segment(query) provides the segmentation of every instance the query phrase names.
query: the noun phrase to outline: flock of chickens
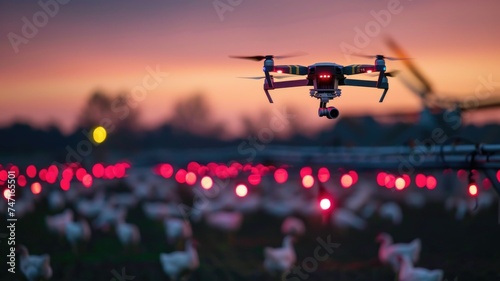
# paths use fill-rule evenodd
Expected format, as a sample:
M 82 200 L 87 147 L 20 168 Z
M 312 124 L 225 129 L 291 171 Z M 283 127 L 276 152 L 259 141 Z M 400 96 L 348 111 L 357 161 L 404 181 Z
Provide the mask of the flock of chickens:
M 25 193 L 22 198 L 17 198 L 16 210 L 18 219 L 28 215 L 35 209 L 36 203 L 45 198 L 50 209 L 59 213 L 45 218 L 46 227 L 57 236 L 65 238 L 76 256 L 91 238 L 93 231 L 114 231 L 117 239 L 127 248 L 139 247 L 141 240 L 141 231 L 137 226 L 127 221 L 127 212 L 133 208 L 141 208 L 147 218 L 154 221 L 163 222 L 166 242 L 170 244 L 185 245 L 183 250 L 160 254 L 159 261 L 164 272 L 171 280 L 177 280 L 187 272 L 192 272 L 201 265 L 191 224 L 203 221 L 212 228 L 229 233 L 228 239 L 241 228 L 245 214 L 263 211 L 275 217 L 283 218 L 281 229 L 283 236 L 282 246 L 278 248 L 265 247 L 263 255 L 263 268 L 270 273 L 287 274 L 298 263 L 294 248 L 294 240 L 307 231 L 305 223 L 295 215 L 303 217 L 319 216 L 323 213 L 316 202 L 314 189 L 306 190 L 299 185 L 290 185 L 283 188 L 276 188 L 271 181 L 263 181 L 260 188 L 256 188 L 241 198 L 231 190 L 222 188 L 206 190 L 199 186 L 190 187 L 194 200 L 191 207 L 184 205 L 177 185 L 155 176 L 142 172 L 132 172 L 126 180 L 131 191 L 108 194 L 104 193 L 106 182 L 96 183 L 93 188 L 75 187 L 66 192 L 59 190 L 51 190 L 41 194 L 36 198 L 31 193 Z M 398 202 L 377 198 L 375 187 L 361 180 L 342 201 L 337 203 L 329 221 L 335 227 L 343 229 L 365 230 L 368 226 L 367 220 L 374 215 L 398 225 L 403 221 L 403 213 Z M 432 270 L 413 267 L 419 260 L 421 249 L 421 241 L 416 239 L 407 244 L 394 244 L 390 234 L 382 233 L 375 238 L 380 244 L 378 255 L 379 261 L 392 268 L 400 281 L 443 281 L 443 271 L 438 269 Z M 50 279 L 53 275 L 49 255 L 30 255 L 25 246 L 19 246 L 18 251 L 20 262 L 20 269 L 28 280 Z M 455 211 L 456 220 L 463 219 L 467 213 L 473 214 L 494 204 L 494 194 L 485 192 L 478 197 L 477 202 L 470 199 L 455 197 L 447 200 L 445 206 L 448 211 Z M 416 208 L 424 208 L 427 199 L 420 193 L 408 193 L 403 200 L 407 205 Z M 332 189 L 332 194 L 340 199 L 342 190 L 338 192 Z M 0 210 L 5 212 L 5 206 L 1 206 Z

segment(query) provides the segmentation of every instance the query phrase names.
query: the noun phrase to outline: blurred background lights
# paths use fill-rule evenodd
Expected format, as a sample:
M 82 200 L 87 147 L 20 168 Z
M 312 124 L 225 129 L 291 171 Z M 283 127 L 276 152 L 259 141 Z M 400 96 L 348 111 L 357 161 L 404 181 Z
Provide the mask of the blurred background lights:
M 311 175 L 307 175 L 302 178 L 302 185 L 306 188 L 311 188 L 314 184 L 314 179 Z
M 107 132 L 105 128 L 101 126 L 95 127 L 92 133 L 92 137 L 95 142 L 99 144 L 105 141 L 107 137 Z
M 235 190 L 236 194 L 240 197 L 245 197 L 247 195 L 248 191 L 247 187 L 243 184 L 239 184 L 236 188 Z

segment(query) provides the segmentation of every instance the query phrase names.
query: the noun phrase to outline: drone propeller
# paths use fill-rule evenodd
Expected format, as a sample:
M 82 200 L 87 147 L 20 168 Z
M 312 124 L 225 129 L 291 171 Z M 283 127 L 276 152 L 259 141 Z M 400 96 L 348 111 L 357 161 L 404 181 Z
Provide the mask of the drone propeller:
M 267 77 L 265 76 L 256 76 L 254 77 L 238 77 L 236 78 L 247 79 L 252 79 L 257 80 L 264 79 Z M 293 77 L 292 75 L 287 75 L 289 76 L 272 76 L 273 79 L 283 79 Z
M 308 54 L 304 52 L 294 52 L 296 53 L 291 53 L 289 54 L 276 56 L 272 55 L 268 55 L 248 56 L 229 56 L 230 58 L 243 59 L 251 60 L 256 61 L 261 61 L 265 59 L 274 59 L 274 58 L 278 59 L 282 59 L 286 58 L 302 56 Z
M 421 71 L 417 69 L 416 65 L 412 62 L 408 60 L 408 61 L 403 62 L 410 71 L 419 81 L 422 84 L 423 88 L 420 92 L 421 92 L 420 95 L 424 97 L 428 94 L 433 92 L 433 90 L 431 84 L 428 79 L 425 78 Z M 403 50 L 392 38 L 388 37 L 385 40 L 389 48 L 395 53 L 400 56 L 406 56 L 405 52 Z
M 368 58 L 383 59 L 392 60 L 390 61 L 399 60 L 410 60 L 413 58 L 393 57 L 387 57 L 383 55 L 368 55 L 356 54 L 352 54 L 355 56 Z
M 384 71 L 384 76 L 389 77 L 393 77 L 397 76 L 397 74 L 401 71 L 397 70 L 393 70 L 395 71 L 385 72 Z M 373 73 L 369 73 L 368 75 L 373 76 L 379 76 L 379 74 L 375 73 L 371 72 Z

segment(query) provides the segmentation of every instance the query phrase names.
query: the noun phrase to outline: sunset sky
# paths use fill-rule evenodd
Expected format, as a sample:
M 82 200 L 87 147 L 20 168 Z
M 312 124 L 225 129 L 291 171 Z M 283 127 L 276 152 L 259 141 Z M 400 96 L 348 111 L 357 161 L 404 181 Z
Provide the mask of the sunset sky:
M 0 1 L 1 60 L 0 65 L 0 127 L 18 120 L 29 121 L 39 126 L 55 122 L 67 132 L 73 128 L 79 113 L 92 92 L 99 89 L 114 95 L 142 84 L 148 67 L 168 74 L 140 103 L 142 123 L 148 127 L 157 125 L 172 116 L 172 107 L 179 98 L 201 90 L 206 95 L 216 119 L 225 122 L 237 135 L 240 114 L 254 115 L 273 108 L 293 107 L 299 110 L 301 118 L 313 128 L 325 127 L 333 121 L 317 117 L 318 100 L 309 97 L 308 87 L 271 91 L 275 104 L 269 104 L 262 90 L 263 81 L 238 79 L 238 76 L 262 76 L 262 62 L 229 59 L 228 55 L 250 55 L 283 54 L 301 51 L 309 54 L 301 57 L 277 60 L 275 64 L 310 64 L 327 61 L 340 64 L 373 63 L 371 59 L 348 57 L 341 46 L 350 45 L 359 49 L 361 53 L 393 55 L 384 43 L 384 35 L 390 35 L 402 45 L 431 81 L 438 92 L 462 96 L 473 95 L 480 82 L 479 77 L 492 78 L 497 91 L 490 94 L 500 96 L 500 2 L 496 0 L 467 1 L 395 0 L 364 1 L 360 0 L 276 1 L 227 0 L 101 1 L 63 1 L 45 23 L 41 6 L 35 1 Z M 343 96 L 331 103 L 339 108 L 342 115 L 376 114 L 420 110 L 421 102 L 396 77 L 390 80 L 390 90 L 383 105 L 378 103 L 382 89 L 342 87 Z M 40 26 L 34 34 L 23 35 L 24 17 L 32 24 L 34 15 Z M 388 69 L 405 69 L 400 62 L 387 61 Z M 361 45 L 355 40 L 360 31 L 367 35 L 368 41 Z M 390 14 L 390 19 L 376 22 L 375 14 Z M 213 3 L 231 8 L 218 12 Z M 359 79 L 376 79 L 361 74 Z M 13 38 L 26 38 L 13 44 Z M 41 0 L 41 4 L 58 2 Z

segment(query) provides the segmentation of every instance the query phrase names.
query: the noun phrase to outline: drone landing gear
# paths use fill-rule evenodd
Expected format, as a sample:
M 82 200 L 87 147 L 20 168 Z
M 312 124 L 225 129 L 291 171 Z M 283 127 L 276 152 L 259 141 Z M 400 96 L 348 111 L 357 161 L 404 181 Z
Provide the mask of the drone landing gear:
M 319 117 L 326 117 L 329 119 L 335 119 L 339 117 L 340 113 L 338 109 L 332 106 L 330 107 L 326 107 L 326 105 L 329 101 L 336 97 L 340 97 L 340 90 L 336 90 L 332 93 L 328 92 L 324 92 L 320 93 L 311 91 L 311 96 L 320 99 L 320 103 L 319 107 L 318 112 Z

